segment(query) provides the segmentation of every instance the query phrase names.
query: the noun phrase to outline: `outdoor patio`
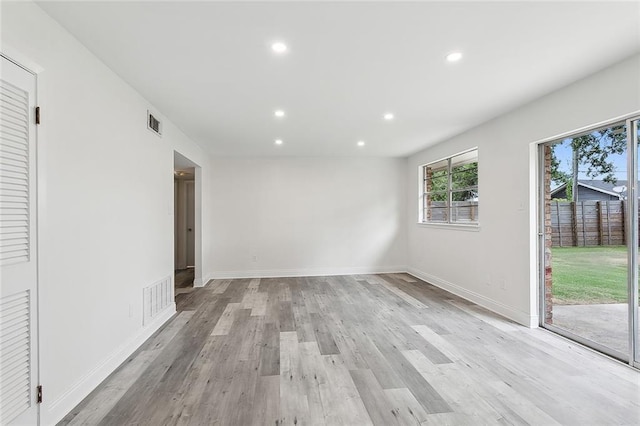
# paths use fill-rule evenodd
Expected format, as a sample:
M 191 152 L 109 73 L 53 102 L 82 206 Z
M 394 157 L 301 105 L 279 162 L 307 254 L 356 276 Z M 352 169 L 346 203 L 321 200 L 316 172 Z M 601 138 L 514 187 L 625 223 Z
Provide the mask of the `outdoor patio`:
M 571 305 L 553 305 L 553 324 L 572 333 L 623 353 L 628 353 L 629 342 L 628 335 L 628 305 L 623 303 L 611 304 Z

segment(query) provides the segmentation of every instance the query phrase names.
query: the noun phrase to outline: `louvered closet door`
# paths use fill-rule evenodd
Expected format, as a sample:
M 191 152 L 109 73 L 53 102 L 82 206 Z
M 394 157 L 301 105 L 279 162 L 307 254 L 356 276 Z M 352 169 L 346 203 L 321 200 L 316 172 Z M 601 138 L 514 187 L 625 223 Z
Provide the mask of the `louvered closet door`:
M 34 425 L 38 423 L 38 410 L 36 402 L 37 370 L 37 300 L 36 237 L 35 123 L 34 125 L 36 77 L 3 57 L 0 70 L 0 425 Z

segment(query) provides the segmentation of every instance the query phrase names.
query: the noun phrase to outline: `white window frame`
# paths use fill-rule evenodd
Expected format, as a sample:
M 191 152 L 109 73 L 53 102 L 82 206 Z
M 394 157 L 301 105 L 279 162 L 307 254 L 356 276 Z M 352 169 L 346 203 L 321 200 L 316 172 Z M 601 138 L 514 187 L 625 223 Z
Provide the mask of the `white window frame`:
M 451 173 L 452 163 L 452 159 L 458 156 L 476 151 L 476 158 L 479 159 L 478 147 L 474 147 L 469 149 L 462 151 L 429 163 L 421 164 L 418 169 L 419 181 L 418 195 L 419 199 L 418 208 L 418 224 L 440 227 L 447 227 L 464 228 L 476 230 L 479 229 L 479 220 L 467 221 L 453 221 L 450 213 L 451 211 L 452 195 L 455 191 L 452 187 L 452 177 Z M 447 221 L 431 221 L 427 220 L 426 213 L 425 201 L 427 194 L 425 190 L 425 172 L 427 167 L 444 161 L 447 161 L 448 179 L 449 179 L 446 190 L 448 199 L 447 204 L 448 213 L 447 217 Z M 479 193 L 479 182 L 476 189 Z M 479 211 L 479 200 L 477 207 Z

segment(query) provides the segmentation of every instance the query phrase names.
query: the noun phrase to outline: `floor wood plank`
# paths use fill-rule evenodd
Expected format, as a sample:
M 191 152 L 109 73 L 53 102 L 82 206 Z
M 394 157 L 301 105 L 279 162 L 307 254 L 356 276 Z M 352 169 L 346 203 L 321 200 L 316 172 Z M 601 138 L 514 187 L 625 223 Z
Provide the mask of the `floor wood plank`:
M 331 415 L 332 395 L 326 393 L 330 389 L 327 385 L 328 381 L 321 354 L 318 346 L 316 342 L 303 342 L 299 344 L 300 349 L 304 388 L 307 399 L 309 410 L 309 420 L 310 424 L 319 425 L 324 425 Z
M 250 424 L 254 426 L 271 425 L 279 425 L 280 409 L 280 401 L 279 397 L 280 391 L 280 375 L 273 376 L 262 376 L 258 378 L 254 399 L 251 408 L 252 415 Z
M 211 334 L 212 336 L 227 335 L 231 329 L 235 318 L 235 312 L 241 308 L 241 303 L 229 303 L 226 307 L 221 317 L 217 323 Z
M 387 397 L 392 404 L 395 413 L 399 423 L 403 425 L 412 425 L 421 424 L 427 420 L 429 415 L 424 410 L 419 402 L 415 398 L 413 394 L 406 388 L 401 388 L 399 389 L 385 389 L 384 391 Z
M 406 274 L 212 280 L 204 287 L 193 289 L 176 297 L 179 312 L 104 382 L 61 421 L 61 425 L 367 425 L 527 425 L 640 424 L 640 372 L 544 330 L 525 328 Z
M 264 328 L 264 329 L 261 341 L 260 356 L 260 365 L 259 374 L 262 376 L 280 375 L 280 346 L 279 339 L 280 333 L 275 323 L 267 323 Z
M 390 425 L 399 424 L 395 410 L 381 386 L 380 386 L 371 370 L 364 370 L 351 370 L 350 374 L 357 388 L 359 394 L 373 423 L 380 425 Z
M 281 425 L 291 425 L 304 424 L 309 418 L 309 405 L 307 395 L 305 391 L 304 381 L 298 336 L 296 332 L 284 332 L 280 334 L 280 361 L 281 365 L 280 380 L 280 419 L 279 421 Z
M 337 418 L 336 423 L 350 425 L 371 425 L 372 421 L 360 396 L 351 376 L 340 355 L 323 355 L 323 360 L 327 377 L 326 393 L 332 394 L 332 400 L 330 406 L 330 410 L 331 416 Z M 327 421 L 331 425 L 335 421 Z

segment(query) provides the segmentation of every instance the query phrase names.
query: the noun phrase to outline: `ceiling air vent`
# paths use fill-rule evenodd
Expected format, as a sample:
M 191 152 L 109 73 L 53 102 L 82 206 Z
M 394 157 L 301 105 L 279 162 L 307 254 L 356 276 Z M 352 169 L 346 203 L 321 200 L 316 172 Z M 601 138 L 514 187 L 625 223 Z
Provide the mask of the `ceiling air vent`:
M 162 135 L 162 126 L 160 121 L 148 110 L 148 114 L 147 125 L 148 129 L 160 136 Z

